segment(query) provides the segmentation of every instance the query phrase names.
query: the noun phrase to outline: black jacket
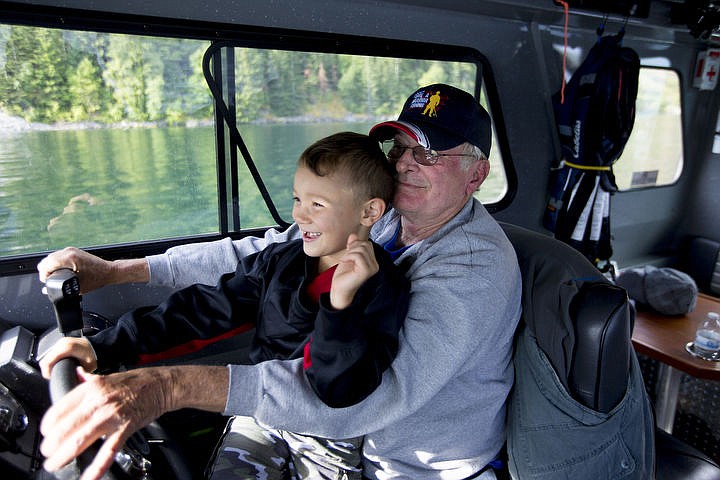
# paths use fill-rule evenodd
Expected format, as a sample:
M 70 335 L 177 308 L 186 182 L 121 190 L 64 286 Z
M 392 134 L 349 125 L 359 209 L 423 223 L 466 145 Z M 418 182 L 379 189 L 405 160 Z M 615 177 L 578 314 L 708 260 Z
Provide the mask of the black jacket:
M 306 377 L 320 398 L 327 404 L 334 407 L 350 406 L 362 400 L 380 384 L 383 371 L 388 367 L 397 352 L 399 331 L 406 315 L 410 284 L 382 248 L 373 244 L 380 269 L 378 273 L 366 281 L 357 292 L 351 305 L 342 310 L 334 310 L 330 305 L 328 293 L 322 294 L 318 305 L 309 300 L 305 292 L 308 283 L 316 276 L 317 259 L 304 255 L 301 240 L 269 245 L 266 249 L 241 260 L 235 273 L 223 275 L 216 286 L 194 285 L 174 293 L 160 306 L 142 308 L 123 315 L 116 326 L 89 338 L 97 354 L 100 368 L 137 364 L 140 354 L 157 353 L 193 340 L 211 338 L 248 323 L 256 327 L 249 358 L 255 363 L 273 359 L 293 359 L 302 357 L 305 344 L 312 338 L 310 349 L 311 365 L 306 371 Z

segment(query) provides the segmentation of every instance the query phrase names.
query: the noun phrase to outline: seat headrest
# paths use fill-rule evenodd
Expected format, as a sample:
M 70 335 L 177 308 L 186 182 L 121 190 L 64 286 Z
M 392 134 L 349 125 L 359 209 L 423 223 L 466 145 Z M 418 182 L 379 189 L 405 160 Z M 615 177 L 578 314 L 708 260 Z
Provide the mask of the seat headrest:
M 586 283 L 611 283 L 582 254 L 568 245 L 549 236 L 510 224 L 500 223 L 502 227 L 515 249 L 523 280 L 522 305 L 523 309 L 522 320 L 548 358 L 561 381 L 567 386 L 567 380 L 571 375 L 576 338 L 574 323 L 572 301 Z

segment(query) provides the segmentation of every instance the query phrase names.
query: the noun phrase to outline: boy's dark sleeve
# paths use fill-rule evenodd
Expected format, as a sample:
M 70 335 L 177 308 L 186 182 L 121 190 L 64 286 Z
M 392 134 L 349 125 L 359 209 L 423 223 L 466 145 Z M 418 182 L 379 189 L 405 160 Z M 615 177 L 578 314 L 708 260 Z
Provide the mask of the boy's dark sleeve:
M 321 296 L 320 307 L 311 339 L 305 350 L 305 373 L 312 387 L 322 401 L 332 407 L 347 407 L 360 402 L 380 385 L 383 373 L 393 361 L 398 349 L 398 336 L 407 312 L 410 285 L 408 281 L 383 250 L 376 246 L 375 252 L 380 267 L 379 272 L 365 282 L 357 292 L 353 301 L 345 310 L 335 310 L 331 307 L 328 292 Z
M 163 303 L 155 307 L 143 307 L 127 313 L 119 318 L 117 324 L 88 338 L 98 356 L 98 370 L 116 369 L 121 365 L 136 365 L 141 354 L 158 353 L 193 340 L 211 338 L 245 324 L 255 322 L 262 283 L 261 261 L 257 261 L 258 253 L 245 258 L 238 266 L 236 272 L 223 275 L 216 286 L 197 284 L 175 292 Z

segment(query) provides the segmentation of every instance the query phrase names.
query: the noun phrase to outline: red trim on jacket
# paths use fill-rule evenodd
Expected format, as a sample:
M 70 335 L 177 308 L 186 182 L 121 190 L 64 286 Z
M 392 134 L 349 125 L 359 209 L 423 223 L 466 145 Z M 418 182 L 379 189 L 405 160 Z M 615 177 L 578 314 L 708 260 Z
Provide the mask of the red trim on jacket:
M 220 341 L 240 334 L 254 328 L 254 324 L 246 324 L 214 337 L 206 339 L 196 339 L 174 347 L 164 351 L 152 354 L 140 354 L 138 360 L 138 365 L 147 364 L 170 359 L 198 351 L 207 346 Z
M 322 293 L 326 293 L 330 291 L 333 276 L 337 266 L 335 265 L 317 275 L 308 285 L 306 291 L 309 298 L 315 303 L 319 303 L 319 300 Z M 310 347 L 312 340 L 312 336 L 310 336 L 303 350 L 303 369 L 307 370 L 312 366 L 312 362 L 310 352 Z

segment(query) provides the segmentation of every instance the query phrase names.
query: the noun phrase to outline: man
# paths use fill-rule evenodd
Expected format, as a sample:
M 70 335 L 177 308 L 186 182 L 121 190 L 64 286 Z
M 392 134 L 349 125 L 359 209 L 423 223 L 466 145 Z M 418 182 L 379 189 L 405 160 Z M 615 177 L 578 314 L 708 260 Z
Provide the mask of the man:
M 85 478 L 97 478 L 112 460 L 112 454 L 132 432 L 167 411 L 187 407 L 250 416 L 268 426 L 329 438 L 348 438 L 364 434 L 364 475 L 369 478 L 462 479 L 484 470 L 481 478 L 495 478 L 488 466 L 504 444 L 505 401 L 513 381 L 511 358 L 513 334 L 520 315 L 520 275 L 512 245 L 483 206 L 472 197 L 490 172 L 487 158 L 491 144 L 491 119 L 470 94 L 447 85 L 437 84 L 422 88 L 408 98 L 397 121 L 378 124 L 370 134 L 386 142 L 388 158 L 394 164 L 398 177 L 392 210 L 373 226 L 371 238 L 390 252 L 411 282 L 411 298 L 397 356 L 376 390 L 363 401 L 349 408 L 333 409 L 323 405 L 303 378 L 301 361 L 269 361 L 254 365 L 233 365 L 226 367 L 184 366 L 134 370 L 104 377 L 80 373 L 85 382 L 48 411 L 42 425 L 47 469 L 57 469 L 102 435 L 108 437 Z M 148 281 L 180 287 L 193 282 L 212 283 L 221 272 L 233 271 L 238 259 L 271 243 L 298 236 L 296 224 L 284 233 L 270 232 L 264 238 L 181 247 L 147 259 L 106 262 L 73 248 L 55 253 L 39 264 L 41 279 L 61 264 L 80 272 L 80 281 L 86 290 L 110 283 Z M 434 117 L 422 115 L 430 96 L 440 91 Z M 223 444 L 218 453 L 232 452 L 232 446 Z M 286 401 L 289 388 L 293 388 L 292 402 Z

